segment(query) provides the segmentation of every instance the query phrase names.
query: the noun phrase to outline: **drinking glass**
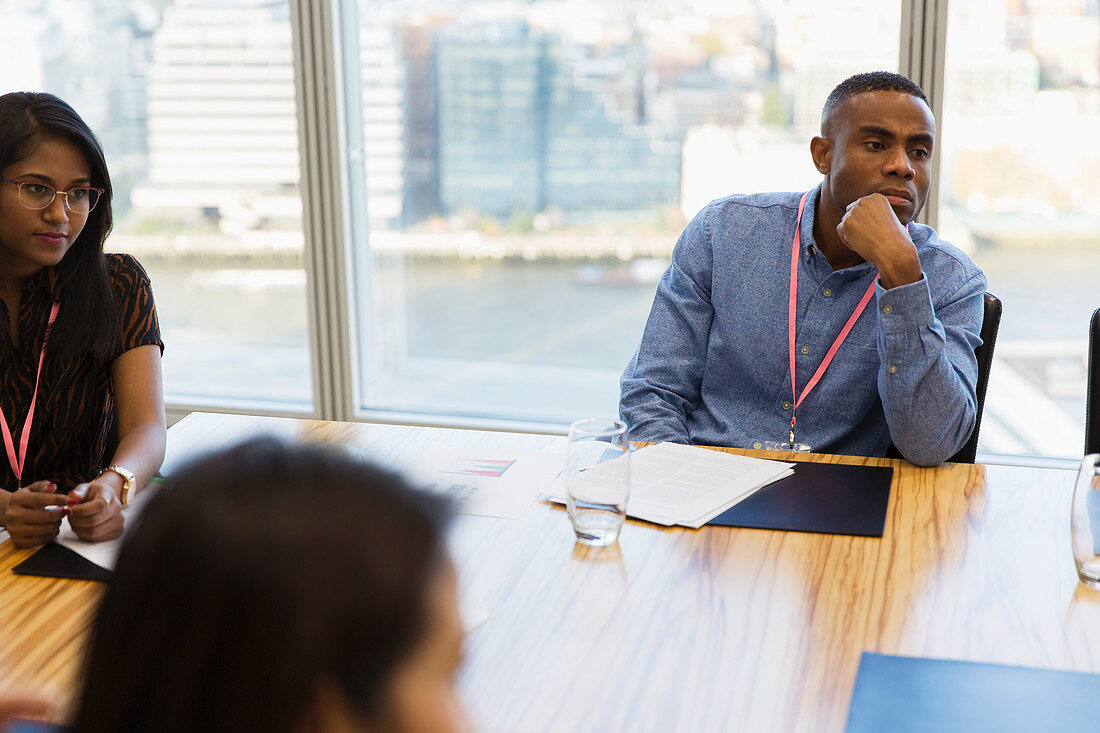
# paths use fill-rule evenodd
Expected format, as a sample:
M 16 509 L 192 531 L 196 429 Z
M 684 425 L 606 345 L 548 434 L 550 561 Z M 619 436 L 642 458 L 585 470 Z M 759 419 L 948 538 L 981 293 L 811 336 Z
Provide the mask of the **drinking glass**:
M 1078 473 L 1074 491 L 1071 520 L 1072 545 L 1077 572 L 1081 581 L 1092 588 L 1100 590 L 1100 466 L 1100 455 L 1092 454 L 1085 456 Z
M 587 545 L 602 546 L 616 543 L 625 518 L 630 485 L 630 446 L 625 423 L 619 420 L 596 418 L 586 418 L 572 423 L 568 440 L 566 486 L 568 512 L 577 541 Z

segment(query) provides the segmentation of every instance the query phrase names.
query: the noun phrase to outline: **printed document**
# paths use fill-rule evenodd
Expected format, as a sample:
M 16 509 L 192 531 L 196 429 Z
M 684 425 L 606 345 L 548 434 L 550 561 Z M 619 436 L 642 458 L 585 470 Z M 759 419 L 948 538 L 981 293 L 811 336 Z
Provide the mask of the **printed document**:
M 466 447 L 438 447 L 429 449 L 409 465 L 402 467 L 413 484 L 450 499 L 456 511 L 467 514 L 517 519 L 546 491 L 565 465 L 566 457 L 561 454 Z
M 660 443 L 633 451 L 631 459 L 631 491 L 627 506 L 627 516 L 664 525 L 678 525 L 697 528 L 766 485 L 793 474 L 793 463 L 754 458 L 716 451 L 700 447 L 669 443 Z M 565 482 L 560 480 L 551 491 L 551 500 L 565 502 Z M 602 467 L 602 463 L 586 470 L 586 480 L 598 479 Z

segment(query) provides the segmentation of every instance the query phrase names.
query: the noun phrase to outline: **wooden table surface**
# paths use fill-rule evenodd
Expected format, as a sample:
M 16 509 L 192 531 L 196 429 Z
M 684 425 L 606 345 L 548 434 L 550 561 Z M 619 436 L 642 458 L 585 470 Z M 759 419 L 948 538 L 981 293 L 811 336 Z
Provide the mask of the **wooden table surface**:
M 764 456 L 896 467 L 885 533 L 882 539 L 714 527 L 688 530 L 628 521 L 617 546 L 596 549 L 575 545 L 565 512 L 547 503 L 535 504 L 519 521 L 460 516 L 451 537 L 465 603 L 487 610 L 490 619 L 470 633 L 460 687 L 481 731 L 843 731 L 861 651 L 869 651 L 1100 672 L 1100 594 L 1077 583 L 1069 541 L 1069 514 L 1074 473 L 1063 470 L 958 464 L 923 470 L 902 461 L 731 451 Z M 48 684 L 63 694 L 73 688 L 86 630 L 101 587 L 95 583 L 16 576 L 9 569 L 30 554 L 6 542 L 0 546 L 0 689 Z M 438 444 L 558 451 L 565 443 L 562 437 L 222 415 L 193 414 L 170 429 L 167 474 L 189 454 L 259 433 L 353 444 L 382 463 L 399 464 Z

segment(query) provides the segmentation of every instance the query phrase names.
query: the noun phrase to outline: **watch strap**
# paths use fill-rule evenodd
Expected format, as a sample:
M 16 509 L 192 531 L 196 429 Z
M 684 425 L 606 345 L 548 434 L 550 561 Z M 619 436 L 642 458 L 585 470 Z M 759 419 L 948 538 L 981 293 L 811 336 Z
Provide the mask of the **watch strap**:
M 113 472 L 120 476 L 123 480 L 123 485 L 119 499 L 123 507 L 128 505 L 135 480 L 133 472 L 123 466 L 115 465 L 109 465 L 100 472 L 100 476 L 108 472 Z

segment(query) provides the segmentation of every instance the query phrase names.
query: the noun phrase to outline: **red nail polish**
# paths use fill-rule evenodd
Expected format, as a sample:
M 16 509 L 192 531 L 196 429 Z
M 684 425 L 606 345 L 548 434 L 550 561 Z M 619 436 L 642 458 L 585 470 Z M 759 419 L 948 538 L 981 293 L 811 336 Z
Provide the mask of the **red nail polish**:
M 52 482 L 48 482 L 48 485 L 51 489 L 56 491 L 57 487 L 56 483 Z
M 67 506 L 71 507 L 80 503 L 80 498 L 74 495 L 70 495 L 67 499 Z
M 70 508 L 66 507 L 62 511 L 63 516 L 70 516 L 72 512 Z

